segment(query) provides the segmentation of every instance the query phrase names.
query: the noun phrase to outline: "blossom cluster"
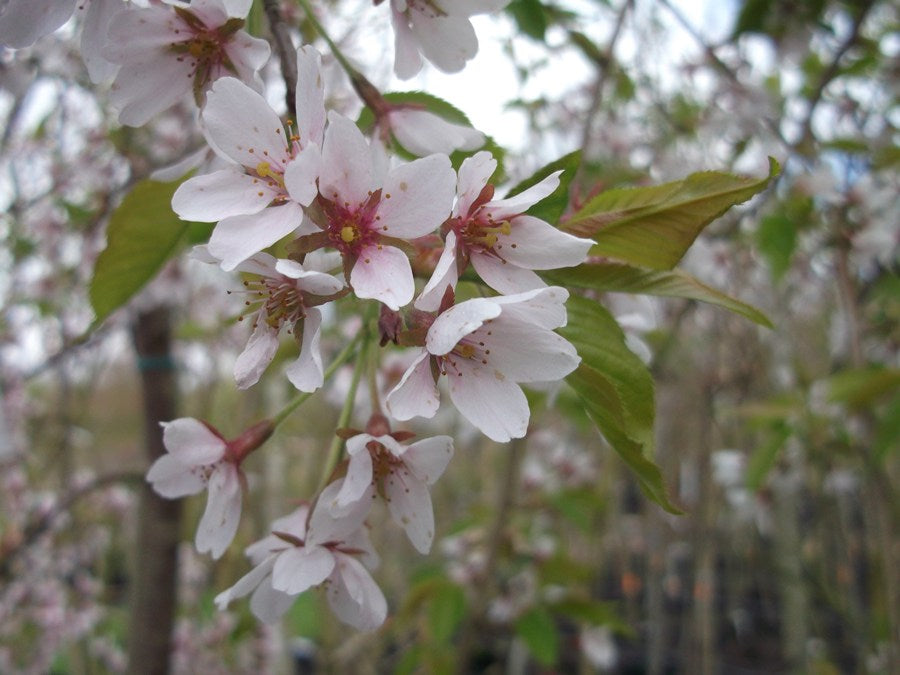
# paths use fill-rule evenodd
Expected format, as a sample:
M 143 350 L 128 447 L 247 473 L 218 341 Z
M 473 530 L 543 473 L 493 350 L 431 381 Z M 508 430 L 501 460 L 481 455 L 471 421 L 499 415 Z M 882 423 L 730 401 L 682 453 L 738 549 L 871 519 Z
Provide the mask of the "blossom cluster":
M 243 30 L 250 0 L 161 1 L 90 0 L 82 25 L 90 77 L 109 84 L 109 98 L 123 125 L 141 126 L 172 105 L 190 98 L 198 108 L 201 127 L 219 168 L 184 179 L 172 198 L 172 209 L 183 220 L 215 223 L 207 244 L 195 248 L 193 257 L 243 276 L 243 318 L 250 327 L 249 341 L 234 363 L 235 384 L 242 390 L 256 385 L 275 358 L 282 334 L 292 334 L 298 354 L 283 371 L 290 383 L 304 395 L 317 391 L 326 381 L 321 342 L 336 303 L 356 303 L 361 315 L 374 316 L 365 306 L 379 309 L 377 341 L 411 350 L 407 369 L 381 402 L 374 400 L 365 430 L 336 429 L 346 453 L 311 501 L 272 524 L 270 534 L 245 550 L 255 568 L 215 600 L 220 607 L 251 593 L 250 607 L 261 620 L 276 621 L 303 591 L 323 585 L 337 618 L 363 631 L 378 628 L 387 616 L 387 602 L 370 573 L 379 562 L 366 530 L 372 504 L 380 498 L 417 552 L 428 554 L 436 533 L 429 488 L 444 472 L 455 451 L 452 437 L 440 435 L 411 442 L 414 434 L 391 425 L 437 414 L 443 385 L 458 413 L 488 438 L 501 443 L 527 435 L 530 409 L 521 385 L 561 380 L 580 364 L 575 348 L 554 330 L 566 325 L 566 289 L 545 284 L 537 272 L 584 262 L 593 243 L 563 232 L 528 211 L 560 188 L 560 170 L 505 198 L 495 198 L 496 162 L 479 131 L 412 104 L 390 103 L 349 66 L 348 74 L 376 118 L 368 137 L 357 123 L 327 106 L 321 54 L 310 44 L 297 48 L 294 118 L 285 122 L 267 101 L 258 72 L 270 56 L 269 44 Z M 221 558 L 237 534 L 247 481 L 241 463 L 270 437 L 279 422 L 266 420 L 230 440 L 205 421 L 182 417 L 162 426 L 167 453 L 152 464 L 146 477 L 160 495 L 172 499 L 207 491 L 208 501 L 196 534 L 196 550 Z M 502 9 L 509 0 L 390 0 L 395 37 L 395 73 L 405 79 L 417 73 L 426 59 L 446 72 L 460 71 L 479 46 L 469 17 Z M 22 48 L 60 25 L 76 10 L 72 1 L 10 2 L 0 8 L 0 43 Z M 393 152 L 395 143 L 416 159 L 404 161 Z M 470 153 L 455 167 L 448 153 Z M 356 360 L 371 359 L 370 350 L 357 350 Z

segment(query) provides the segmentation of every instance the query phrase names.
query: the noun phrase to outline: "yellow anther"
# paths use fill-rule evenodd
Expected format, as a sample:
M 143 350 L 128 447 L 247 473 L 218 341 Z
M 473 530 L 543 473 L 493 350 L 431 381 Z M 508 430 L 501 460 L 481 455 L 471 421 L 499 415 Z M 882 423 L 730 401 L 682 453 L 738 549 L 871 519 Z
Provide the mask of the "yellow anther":
M 500 232 L 505 235 L 511 235 L 511 225 L 509 221 L 504 221 L 500 227 Z
M 274 176 L 269 163 L 267 162 L 261 162 L 257 164 L 256 169 L 257 174 L 261 177 L 265 177 Z
M 454 351 L 462 357 L 467 359 L 472 358 L 475 354 L 475 349 L 473 345 L 467 344 L 461 344 L 457 345 Z
M 349 244 L 353 242 L 356 238 L 356 231 L 354 227 L 350 226 L 344 226 L 341 230 L 340 234 L 341 238 L 345 243 Z

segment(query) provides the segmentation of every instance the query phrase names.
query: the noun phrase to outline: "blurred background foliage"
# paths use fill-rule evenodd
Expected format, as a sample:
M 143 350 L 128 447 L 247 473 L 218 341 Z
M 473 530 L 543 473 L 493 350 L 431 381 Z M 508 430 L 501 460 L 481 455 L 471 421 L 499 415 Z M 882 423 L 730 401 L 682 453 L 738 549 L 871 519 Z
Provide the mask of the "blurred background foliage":
M 501 111 L 524 131 L 513 148 L 494 127 L 482 129 L 506 147 L 505 172 L 514 179 L 578 148 L 583 160 L 572 180 L 570 213 L 607 189 L 679 180 L 692 172 L 712 169 L 764 176 L 769 155 L 783 168 L 766 192 L 708 226 L 681 266 L 695 277 L 763 310 L 774 329 L 696 301 L 611 293 L 595 294 L 622 324 L 632 349 L 655 376 L 656 460 L 679 515 L 668 514 L 644 496 L 635 478 L 590 425 L 571 388 L 531 392 L 535 433 L 506 447 L 491 444 L 450 415 L 415 429 L 453 433 L 458 455 L 434 493 L 438 538 L 430 557 L 415 556 L 398 530 L 376 524 L 372 536 L 385 561 L 377 575 L 391 606 L 390 621 L 375 634 L 355 635 L 332 620 L 315 591 L 302 596 L 281 626 L 260 626 L 243 603 L 216 613 L 211 598 L 248 569 L 237 545 L 218 563 L 197 557 L 190 544 L 203 500 L 185 502 L 173 672 L 546 673 L 888 673 L 900 671 L 900 546 L 896 492 L 900 427 L 897 96 L 900 11 L 889 1 L 749 0 L 725 3 L 680 3 L 673 0 L 513 0 L 502 15 L 479 24 L 480 40 L 499 43 L 512 66 L 518 93 Z M 96 673 L 124 671 L 136 550 L 135 486 L 143 481 L 142 405 L 129 328 L 152 306 L 171 306 L 180 415 L 203 416 L 231 436 L 287 401 L 289 385 L 274 378 L 238 396 L 229 373 L 244 336 L 223 276 L 178 257 L 130 304 L 94 331 L 87 289 L 109 217 L 130 185 L 202 144 L 188 109 L 171 111 L 141 130 L 119 128 L 84 74 L 69 25 L 26 51 L 0 53 L 0 194 L 5 212 L 0 216 L 0 386 L 4 395 L 0 432 L 0 672 Z M 246 467 L 254 476 L 238 543 L 253 542 L 270 520 L 313 491 L 350 374 L 340 373 L 324 393 L 308 403 Z M 386 26 L 356 20 L 371 2 L 319 2 L 343 44 L 374 31 L 388 53 Z M 353 331 L 351 316 L 325 341 L 332 354 Z M 483 90 L 471 101 L 449 100 L 475 120 Z M 311 40 L 301 13 L 286 0 L 283 7 Z M 358 106 L 334 87 L 337 107 Z M 372 81 L 389 86 L 374 58 Z M 203 237 L 185 232 L 179 244 Z

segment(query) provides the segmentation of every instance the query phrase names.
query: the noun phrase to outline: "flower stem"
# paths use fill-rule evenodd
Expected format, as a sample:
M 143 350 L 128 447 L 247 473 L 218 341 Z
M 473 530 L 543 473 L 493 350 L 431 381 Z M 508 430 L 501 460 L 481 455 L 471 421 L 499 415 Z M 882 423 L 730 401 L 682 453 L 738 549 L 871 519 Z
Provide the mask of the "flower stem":
M 332 362 L 324 372 L 324 379 L 327 381 L 334 373 L 339 368 L 347 362 L 361 340 L 361 336 L 357 335 L 354 339 L 350 341 Z M 292 413 L 310 398 L 314 392 L 305 392 L 298 395 L 292 400 L 272 419 L 273 429 L 276 428 L 289 417 Z
M 376 87 L 351 64 L 337 45 L 331 38 L 319 21 L 310 5 L 308 0 L 297 0 L 299 5 L 303 8 L 307 19 L 326 43 L 337 61 L 347 74 L 354 89 L 366 105 L 370 107 L 378 118 L 386 112 L 389 106 Z
M 353 410 L 358 386 L 361 378 L 364 365 L 366 361 L 369 334 L 367 331 L 355 365 L 350 387 L 337 423 L 336 428 L 341 429 L 348 426 Z M 332 474 L 340 459 L 344 441 L 341 437 L 335 435 L 332 440 L 316 493 L 321 493 L 322 489 L 328 484 Z

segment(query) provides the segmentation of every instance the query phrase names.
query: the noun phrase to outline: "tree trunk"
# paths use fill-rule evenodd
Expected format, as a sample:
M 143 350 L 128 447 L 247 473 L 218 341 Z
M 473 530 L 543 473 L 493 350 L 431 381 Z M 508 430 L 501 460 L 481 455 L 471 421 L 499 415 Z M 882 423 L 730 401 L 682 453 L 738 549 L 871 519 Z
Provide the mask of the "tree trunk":
M 179 540 L 181 501 L 160 498 L 146 483 L 142 489 L 139 508 L 138 551 L 132 586 L 128 672 L 133 675 L 156 675 L 169 673 L 172 636 L 176 606 L 177 550 Z M 145 425 L 145 450 L 148 464 L 165 453 L 160 423 L 175 418 L 176 390 L 171 350 L 170 312 L 166 306 L 139 313 L 132 329 L 142 385 Z

